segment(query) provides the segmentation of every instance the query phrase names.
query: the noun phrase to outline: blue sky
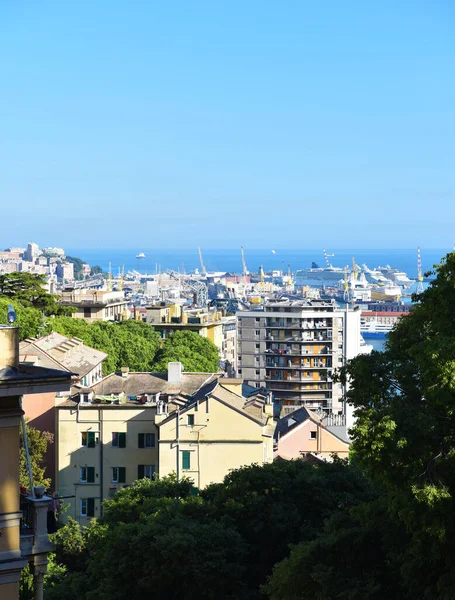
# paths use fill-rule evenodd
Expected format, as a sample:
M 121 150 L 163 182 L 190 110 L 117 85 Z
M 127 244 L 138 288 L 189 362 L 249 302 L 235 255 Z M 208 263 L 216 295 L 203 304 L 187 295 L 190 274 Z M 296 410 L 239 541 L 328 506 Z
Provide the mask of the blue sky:
M 42 245 L 65 245 L 69 247 L 206 247 L 347 248 L 452 247 L 455 237 L 455 80 L 452 73 L 455 59 L 455 5 L 449 0 L 294 1 L 248 0 L 226 2 L 125 0 L 3 0 L 0 4 L 0 185 L 2 221 L 1 247 L 35 240 Z

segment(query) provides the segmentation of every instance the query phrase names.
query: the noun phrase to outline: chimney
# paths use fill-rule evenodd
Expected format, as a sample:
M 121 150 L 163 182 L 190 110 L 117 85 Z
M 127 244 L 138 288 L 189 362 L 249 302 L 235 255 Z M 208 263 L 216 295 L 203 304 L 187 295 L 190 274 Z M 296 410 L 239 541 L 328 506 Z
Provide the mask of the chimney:
M 0 371 L 4 369 L 17 369 L 19 362 L 19 328 L 10 326 L 0 326 Z
M 183 371 L 183 367 L 181 362 L 168 362 L 168 383 L 175 384 L 180 383 L 181 379 L 181 375 Z
M 129 367 L 121 367 L 121 374 L 122 378 L 127 378 L 129 373 Z

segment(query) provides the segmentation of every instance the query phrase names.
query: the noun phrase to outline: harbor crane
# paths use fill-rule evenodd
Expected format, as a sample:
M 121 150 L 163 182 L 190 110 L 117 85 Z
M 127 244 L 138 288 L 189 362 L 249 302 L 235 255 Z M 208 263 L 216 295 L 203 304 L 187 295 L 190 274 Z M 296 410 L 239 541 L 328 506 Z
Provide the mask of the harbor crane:
M 113 279 L 112 278 L 112 271 L 111 262 L 109 262 L 108 274 L 107 285 L 107 291 L 111 292 L 112 290 Z
M 207 275 L 207 271 L 203 261 L 203 258 L 201 249 L 198 245 L 198 252 L 200 261 L 201 269 L 201 273 L 204 277 L 205 276 Z
M 123 290 L 124 278 L 124 265 L 122 265 L 122 269 L 120 278 L 118 286 L 118 290 L 121 291 Z
M 242 271 L 243 276 L 245 276 L 249 275 L 249 273 L 246 264 L 244 252 L 244 248 L 242 246 L 241 249 L 241 253 L 242 261 L 243 273 Z
M 348 300 L 349 302 L 349 290 L 348 273 L 348 269 L 346 265 L 344 268 L 343 290 L 343 300 L 347 302 Z
M 418 247 L 417 252 L 417 277 L 418 281 L 416 289 L 416 293 L 418 294 L 423 293 L 424 289 L 423 282 L 422 270 L 421 257 L 420 247 Z
M 169 269 L 166 272 L 170 277 L 178 281 L 181 290 L 186 293 L 190 293 L 194 294 L 196 301 L 197 306 L 202 308 L 206 308 L 208 304 L 208 291 L 207 287 L 204 283 L 197 279 L 187 278 L 182 278 L 179 273 Z

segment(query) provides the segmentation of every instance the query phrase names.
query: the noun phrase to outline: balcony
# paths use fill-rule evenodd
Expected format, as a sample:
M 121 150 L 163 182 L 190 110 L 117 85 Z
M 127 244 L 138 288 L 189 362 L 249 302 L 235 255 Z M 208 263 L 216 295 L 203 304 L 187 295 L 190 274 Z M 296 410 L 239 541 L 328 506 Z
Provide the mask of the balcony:
M 322 349 L 320 352 L 304 350 L 302 347 L 298 350 L 293 349 L 293 350 L 284 349 L 276 348 L 266 348 L 265 353 L 270 355 L 287 356 L 294 356 L 298 357 L 307 356 L 333 356 L 332 352 L 327 348 Z
M 22 513 L 20 528 L 20 547 L 22 557 L 27 560 L 31 560 L 34 556 L 43 554 L 44 555 L 55 550 L 55 545 L 48 539 L 47 518 L 48 509 L 52 501 L 51 497 L 45 496 L 41 499 L 21 495 L 20 500 L 20 509 Z

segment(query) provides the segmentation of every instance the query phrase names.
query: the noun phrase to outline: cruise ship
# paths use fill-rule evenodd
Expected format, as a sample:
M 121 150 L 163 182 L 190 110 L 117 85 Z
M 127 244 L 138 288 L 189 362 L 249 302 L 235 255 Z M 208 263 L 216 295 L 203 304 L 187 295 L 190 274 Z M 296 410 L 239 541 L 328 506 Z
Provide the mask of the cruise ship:
M 136 259 L 143 259 L 145 258 L 145 254 L 142 252 L 140 252 L 140 253 L 136 255 Z

